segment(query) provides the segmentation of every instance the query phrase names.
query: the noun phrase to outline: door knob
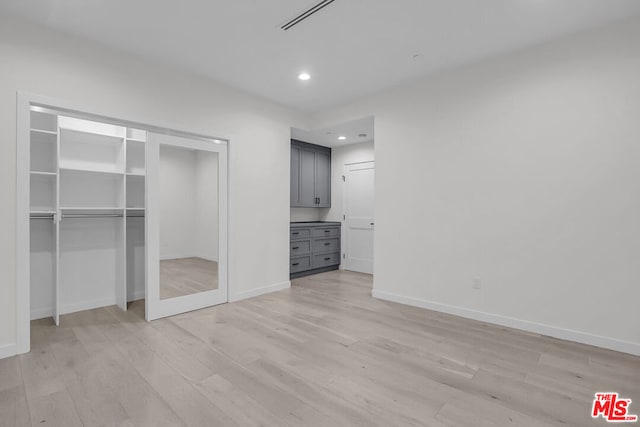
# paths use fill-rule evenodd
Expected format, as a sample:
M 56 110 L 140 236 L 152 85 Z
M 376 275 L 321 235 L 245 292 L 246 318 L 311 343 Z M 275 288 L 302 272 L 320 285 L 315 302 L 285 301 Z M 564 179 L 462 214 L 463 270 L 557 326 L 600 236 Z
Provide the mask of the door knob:
M 370 225 L 373 226 L 374 224 L 375 223 L 371 222 Z

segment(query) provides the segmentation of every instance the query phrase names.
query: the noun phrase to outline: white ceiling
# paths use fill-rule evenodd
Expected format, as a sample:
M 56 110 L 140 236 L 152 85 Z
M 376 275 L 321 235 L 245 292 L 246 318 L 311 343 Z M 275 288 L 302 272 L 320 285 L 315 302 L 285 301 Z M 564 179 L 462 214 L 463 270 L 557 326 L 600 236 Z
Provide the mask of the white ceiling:
M 279 26 L 319 1 L 308 0 L 1 0 L 0 13 L 17 16 L 118 49 L 171 64 L 303 111 L 315 111 L 339 104 L 432 72 L 545 41 L 569 33 L 640 14 L 640 0 L 338 0 L 299 25 L 285 32 Z M 313 75 L 309 82 L 298 81 L 297 76 L 302 69 Z
M 292 138 L 302 141 L 329 147 L 335 147 L 364 142 L 374 141 L 374 117 L 370 116 L 352 121 L 321 129 L 313 130 L 305 130 L 296 128 L 292 128 L 291 133 Z M 337 139 L 342 135 L 347 139 L 341 140 Z

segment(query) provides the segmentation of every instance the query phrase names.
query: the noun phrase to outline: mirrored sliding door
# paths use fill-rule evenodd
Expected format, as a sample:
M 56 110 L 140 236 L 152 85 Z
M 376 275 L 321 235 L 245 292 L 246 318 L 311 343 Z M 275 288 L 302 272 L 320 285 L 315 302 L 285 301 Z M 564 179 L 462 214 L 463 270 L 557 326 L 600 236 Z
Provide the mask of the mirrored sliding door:
M 226 186 L 227 146 L 222 140 L 217 143 L 173 136 L 149 133 L 147 179 L 147 281 L 146 318 L 151 320 L 222 303 L 227 301 L 226 260 L 227 255 L 226 222 L 227 203 Z

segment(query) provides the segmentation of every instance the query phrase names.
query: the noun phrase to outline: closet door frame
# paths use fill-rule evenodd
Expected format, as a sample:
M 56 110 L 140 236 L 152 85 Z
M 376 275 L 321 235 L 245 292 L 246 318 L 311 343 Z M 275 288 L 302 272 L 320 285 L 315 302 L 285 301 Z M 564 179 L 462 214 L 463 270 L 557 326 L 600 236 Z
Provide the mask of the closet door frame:
M 66 114 L 85 119 L 105 122 L 155 133 L 166 134 L 212 143 L 216 141 L 225 146 L 228 158 L 230 138 L 199 134 L 183 130 L 178 126 L 166 122 L 160 123 L 150 123 L 136 120 L 130 117 L 122 117 L 120 111 L 96 111 L 94 106 L 76 103 L 22 91 L 16 91 L 16 255 L 16 292 L 15 296 L 16 318 L 16 345 L 0 349 L 1 357 L 30 352 L 30 319 L 31 315 L 30 298 L 30 167 L 30 112 L 33 105 L 58 111 L 61 114 Z M 232 287 L 227 281 L 227 295 Z M 228 214 L 228 209 L 221 213 L 226 218 Z M 228 243 L 224 252 L 228 258 Z M 228 183 L 228 171 L 225 177 Z M 229 229 L 224 229 L 226 235 Z M 227 186 L 225 192 L 229 191 Z

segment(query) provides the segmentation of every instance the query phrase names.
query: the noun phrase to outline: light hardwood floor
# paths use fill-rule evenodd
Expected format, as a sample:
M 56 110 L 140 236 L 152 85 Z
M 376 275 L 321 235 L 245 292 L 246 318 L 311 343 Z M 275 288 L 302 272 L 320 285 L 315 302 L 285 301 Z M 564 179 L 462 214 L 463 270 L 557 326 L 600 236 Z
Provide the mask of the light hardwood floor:
M 218 262 L 212 261 L 197 257 L 189 257 L 191 258 L 170 259 L 160 261 L 160 299 L 167 299 L 212 290 L 218 289 Z
M 586 426 L 606 424 L 589 416 L 595 391 L 616 391 L 633 400 L 631 411 L 640 413 L 640 358 L 382 301 L 371 298 L 371 276 L 339 271 L 294 280 L 292 289 L 148 323 L 142 319 L 143 304 L 137 301 L 126 314 L 112 307 L 63 316 L 60 328 L 42 320 L 32 323 L 32 353 L 0 361 L 0 426 L 171 426 L 178 425 L 201 426 L 324 426 L 347 425 L 378 426 L 422 425 L 429 426 Z

